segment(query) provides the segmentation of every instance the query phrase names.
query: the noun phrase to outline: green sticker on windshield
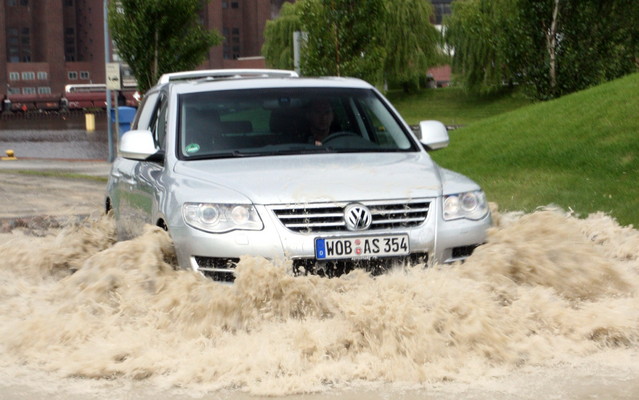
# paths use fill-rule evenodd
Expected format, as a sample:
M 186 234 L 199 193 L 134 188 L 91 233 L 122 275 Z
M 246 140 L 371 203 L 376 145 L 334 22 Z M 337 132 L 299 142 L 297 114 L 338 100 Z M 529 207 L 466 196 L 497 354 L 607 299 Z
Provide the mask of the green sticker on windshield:
M 187 145 L 185 149 L 186 153 L 192 153 L 196 152 L 200 150 L 200 148 L 199 144 L 195 143 L 194 143 Z

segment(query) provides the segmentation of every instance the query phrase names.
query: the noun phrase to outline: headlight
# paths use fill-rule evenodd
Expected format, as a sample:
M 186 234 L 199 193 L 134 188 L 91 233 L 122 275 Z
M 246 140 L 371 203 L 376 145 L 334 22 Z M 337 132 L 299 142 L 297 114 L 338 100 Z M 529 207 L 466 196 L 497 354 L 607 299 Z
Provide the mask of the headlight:
M 262 222 L 255 208 L 251 205 L 229 204 L 199 203 L 185 203 L 182 208 L 183 218 L 188 225 L 207 232 L 220 233 L 236 230 L 261 230 L 263 226 Z
M 478 220 L 486 216 L 488 212 L 488 207 L 485 195 L 482 191 L 474 191 L 457 194 L 444 196 L 443 209 L 443 214 L 444 220 L 451 220 L 464 218 L 474 220 Z

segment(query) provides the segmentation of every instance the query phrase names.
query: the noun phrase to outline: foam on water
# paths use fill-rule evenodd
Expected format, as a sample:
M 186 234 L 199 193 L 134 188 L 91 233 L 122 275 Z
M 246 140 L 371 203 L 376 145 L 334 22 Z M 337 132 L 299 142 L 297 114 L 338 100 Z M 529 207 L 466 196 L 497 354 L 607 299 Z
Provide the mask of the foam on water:
M 490 232 L 488 243 L 480 248 L 463 264 L 425 268 L 420 264 L 373 278 L 359 271 L 340 278 L 292 277 L 289 263 L 247 257 L 240 260 L 235 285 L 221 285 L 190 271 L 176 271 L 170 264 L 171 241 L 163 231 L 149 227 L 143 237 L 115 244 L 112 220 L 92 218 L 46 237 L 18 237 L 0 246 L 0 373 L 19 367 L 55 376 L 132 381 L 141 380 L 160 385 L 210 391 L 228 388 L 269 395 L 312 392 L 364 382 L 422 385 L 446 381 L 466 382 L 481 377 L 501 375 L 514 368 L 556 364 L 614 349 L 637 352 L 639 341 L 639 232 L 631 227 L 623 227 L 602 213 L 579 219 L 559 211 L 543 210 L 528 214 L 496 215 L 496 225 Z

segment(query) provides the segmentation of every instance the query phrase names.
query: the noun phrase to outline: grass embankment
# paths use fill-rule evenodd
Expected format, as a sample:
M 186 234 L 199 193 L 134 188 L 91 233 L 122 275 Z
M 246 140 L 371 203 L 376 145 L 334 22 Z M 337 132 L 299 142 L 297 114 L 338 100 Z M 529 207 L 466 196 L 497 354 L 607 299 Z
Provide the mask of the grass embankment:
M 433 90 L 424 90 L 414 94 L 407 95 L 401 92 L 390 92 L 387 96 L 409 124 L 413 125 L 422 120 L 438 120 L 448 125 L 465 125 L 499 114 L 532 104 L 532 102 L 514 90 L 505 90 L 497 94 L 486 96 L 471 95 L 458 88 L 445 88 Z
M 479 183 L 486 192 L 489 200 L 498 203 L 501 210 L 514 210 L 531 211 L 540 206 L 556 205 L 583 216 L 596 211 L 602 211 L 614 217 L 623 225 L 639 226 L 639 74 L 634 74 L 609 83 L 551 101 L 526 106 L 472 123 L 463 128 L 451 132 L 451 145 L 446 149 L 431 154 L 440 165 L 467 175 Z M 398 102 L 400 111 L 404 112 L 402 102 Z

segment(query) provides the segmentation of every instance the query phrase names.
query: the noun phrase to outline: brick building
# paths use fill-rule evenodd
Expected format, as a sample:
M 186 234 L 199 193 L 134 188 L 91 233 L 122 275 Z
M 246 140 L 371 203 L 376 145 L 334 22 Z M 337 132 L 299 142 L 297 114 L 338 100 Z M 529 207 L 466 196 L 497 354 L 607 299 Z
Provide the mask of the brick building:
M 105 83 L 104 30 L 104 0 L 0 0 L 0 100 L 6 94 L 53 95 L 62 93 L 66 84 Z M 263 67 L 265 62 L 259 57 L 263 41 L 263 32 L 266 21 L 275 18 L 284 2 L 292 0 L 210 0 L 202 12 L 202 19 L 208 28 L 217 30 L 225 36 L 224 44 L 212 48 L 202 68 Z

